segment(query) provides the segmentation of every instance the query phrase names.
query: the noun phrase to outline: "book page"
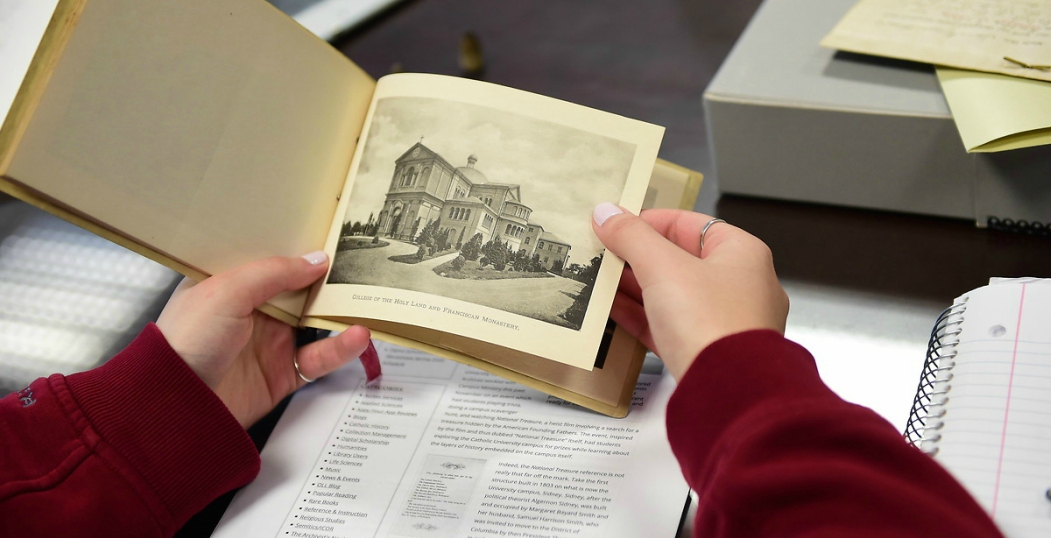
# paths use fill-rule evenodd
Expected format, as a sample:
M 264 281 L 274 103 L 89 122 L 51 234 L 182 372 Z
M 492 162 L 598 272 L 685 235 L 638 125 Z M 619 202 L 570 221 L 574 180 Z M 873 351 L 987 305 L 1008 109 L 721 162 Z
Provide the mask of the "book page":
M 397 537 L 441 538 L 501 536 L 622 538 L 645 536 L 675 536 L 689 491 L 667 442 L 663 413 L 675 385 L 655 357 L 647 363 L 637 385 L 632 412 L 625 420 L 604 417 L 480 371 L 410 349 L 381 344 L 379 351 L 384 358 L 384 376 L 370 385 L 356 362 L 297 393 L 263 449 L 259 478 L 237 494 L 213 535 L 218 538 L 250 536 Z
M 4 66 L 0 71 L 0 126 L 3 124 L 9 110 L 12 105 L 31 62 L 59 0 L 5 0 L 0 6 L 0 66 Z
M 591 370 L 623 264 L 604 249 L 591 230 L 591 210 L 602 201 L 614 201 L 636 213 L 642 205 L 664 128 L 540 96 L 482 82 L 433 75 L 403 74 L 381 78 L 340 206 L 325 248 L 334 256 L 329 275 L 307 311 L 310 316 L 376 320 L 403 326 L 380 329 L 405 335 L 406 325 L 423 327 L 410 337 L 483 359 L 490 344 Z
M 160 0 L 91 0 L 86 6 L 5 175 L 42 197 L 206 276 L 270 255 L 301 255 L 323 246 L 375 83 L 338 52 L 268 4 L 254 0 L 218 0 L 205 3 L 172 2 Z M 306 294 L 282 297 L 275 304 L 298 317 Z
M 952 376 L 942 424 L 936 457 L 968 490 L 989 513 L 1008 537 L 1051 536 L 1051 502 L 1044 493 L 1051 487 L 1051 462 L 1048 458 L 1047 440 L 1051 438 L 1051 327 L 1051 280 L 1030 280 L 995 283 L 968 293 Z
M 1051 3 L 1046 0 L 860 0 L 822 42 L 822 46 L 855 52 L 1028 78 L 1051 81 Z
M 483 369 L 495 366 L 506 369 L 497 374 L 538 390 L 560 397 L 610 416 L 622 417 L 628 413 L 631 393 L 644 357 L 645 348 L 618 326 L 604 337 L 593 369 L 587 370 L 548 360 L 522 354 L 504 353 L 487 356 L 485 361 L 473 360 L 461 354 L 453 353 L 431 346 L 427 346 L 372 329 L 373 338 L 413 347 Z M 656 208 L 690 209 L 694 206 L 703 178 L 700 173 L 658 159 L 651 174 L 643 209 Z M 305 324 L 333 330 L 343 330 L 347 326 L 316 318 L 304 318 Z

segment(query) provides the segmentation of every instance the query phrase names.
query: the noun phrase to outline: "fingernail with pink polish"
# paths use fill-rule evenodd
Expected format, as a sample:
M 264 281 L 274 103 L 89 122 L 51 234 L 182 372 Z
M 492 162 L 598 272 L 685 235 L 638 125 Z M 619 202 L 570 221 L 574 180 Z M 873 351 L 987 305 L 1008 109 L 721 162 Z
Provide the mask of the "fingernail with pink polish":
M 616 205 L 608 202 L 604 202 L 595 207 L 593 217 L 596 223 L 601 226 L 611 217 L 623 213 L 623 209 Z
M 312 265 L 318 265 L 322 264 L 326 262 L 328 258 L 327 254 L 324 252 L 319 250 L 302 256 L 302 258 L 308 261 Z

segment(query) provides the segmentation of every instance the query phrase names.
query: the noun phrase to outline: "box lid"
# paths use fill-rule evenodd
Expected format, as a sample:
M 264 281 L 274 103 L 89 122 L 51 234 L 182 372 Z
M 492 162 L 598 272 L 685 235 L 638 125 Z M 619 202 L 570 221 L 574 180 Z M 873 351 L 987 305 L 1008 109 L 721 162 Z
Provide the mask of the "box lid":
M 857 0 L 765 0 L 706 90 L 705 99 L 865 113 L 952 118 L 931 65 L 922 64 L 836 51 L 820 47 L 819 43 L 854 4 Z

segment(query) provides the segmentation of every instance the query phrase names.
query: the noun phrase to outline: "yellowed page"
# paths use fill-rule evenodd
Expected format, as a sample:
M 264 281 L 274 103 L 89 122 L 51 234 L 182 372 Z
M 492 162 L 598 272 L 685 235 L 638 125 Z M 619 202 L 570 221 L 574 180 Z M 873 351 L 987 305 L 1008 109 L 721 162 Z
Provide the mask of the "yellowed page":
M 586 369 L 591 369 L 624 262 L 607 253 L 597 272 L 590 304 L 570 309 L 586 284 L 550 271 L 477 271 L 473 261 L 462 271 L 447 268 L 457 255 L 456 248 L 416 264 L 411 258 L 420 249 L 414 242 L 432 220 L 462 246 L 478 232 L 485 243 L 499 233 L 514 252 L 539 250 L 550 265 L 558 254 L 570 253 L 563 267 L 587 267 L 603 250 L 589 225 L 593 207 L 603 201 L 615 201 L 635 212 L 641 207 L 664 128 L 533 94 L 469 80 L 431 75 L 406 74 L 384 77 L 379 83 L 366 127 L 365 143 L 359 146 L 339 209 L 325 248 L 335 257 L 327 280 L 308 309 L 309 316 L 365 318 L 413 325 L 486 342 Z M 365 236 L 353 234 L 354 222 L 375 228 Z
M 1020 77 L 1051 81 L 1051 3 L 1047 0 L 860 0 L 820 44 L 830 48 Z
M 700 173 L 658 158 L 652 171 L 646 198 L 642 209 L 663 208 L 692 210 L 695 204 L 703 178 Z
M 173 266 L 183 265 L 208 275 L 269 255 L 298 255 L 323 247 L 374 86 L 373 80 L 339 53 L 269 5 L 257 0 L 217 0 L 191 3 L 160 0 L 93 0 L 89 1 L 5 174 L 15 185 L 174 260 Z M 298 317 L 305 294 L 282 297 L 274 304 Z
M 966 149 L 970 152 L 995 152 L 1051 144 L 1051 82 L 1046 82 L 981 72 L 943 68 L 937 68 L 937 75 Z

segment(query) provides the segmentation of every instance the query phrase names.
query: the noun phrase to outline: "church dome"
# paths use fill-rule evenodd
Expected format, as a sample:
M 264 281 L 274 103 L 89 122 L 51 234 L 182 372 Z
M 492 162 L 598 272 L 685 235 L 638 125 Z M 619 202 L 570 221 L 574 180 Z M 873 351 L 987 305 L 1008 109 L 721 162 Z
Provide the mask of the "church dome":
M 479 158 L 476 155 L 472 154 L 467 158 L 467 165 L 456 169 L 460 172 L 473 184 L 478 184 L 487 183 L 488 181 L 484 174 L 483 174 L 474 167 Z
M 456 169 L 473 184 L 481 184 L 488 183 L 488 181 L 484 174 L 472 167 L 464 166 Z

